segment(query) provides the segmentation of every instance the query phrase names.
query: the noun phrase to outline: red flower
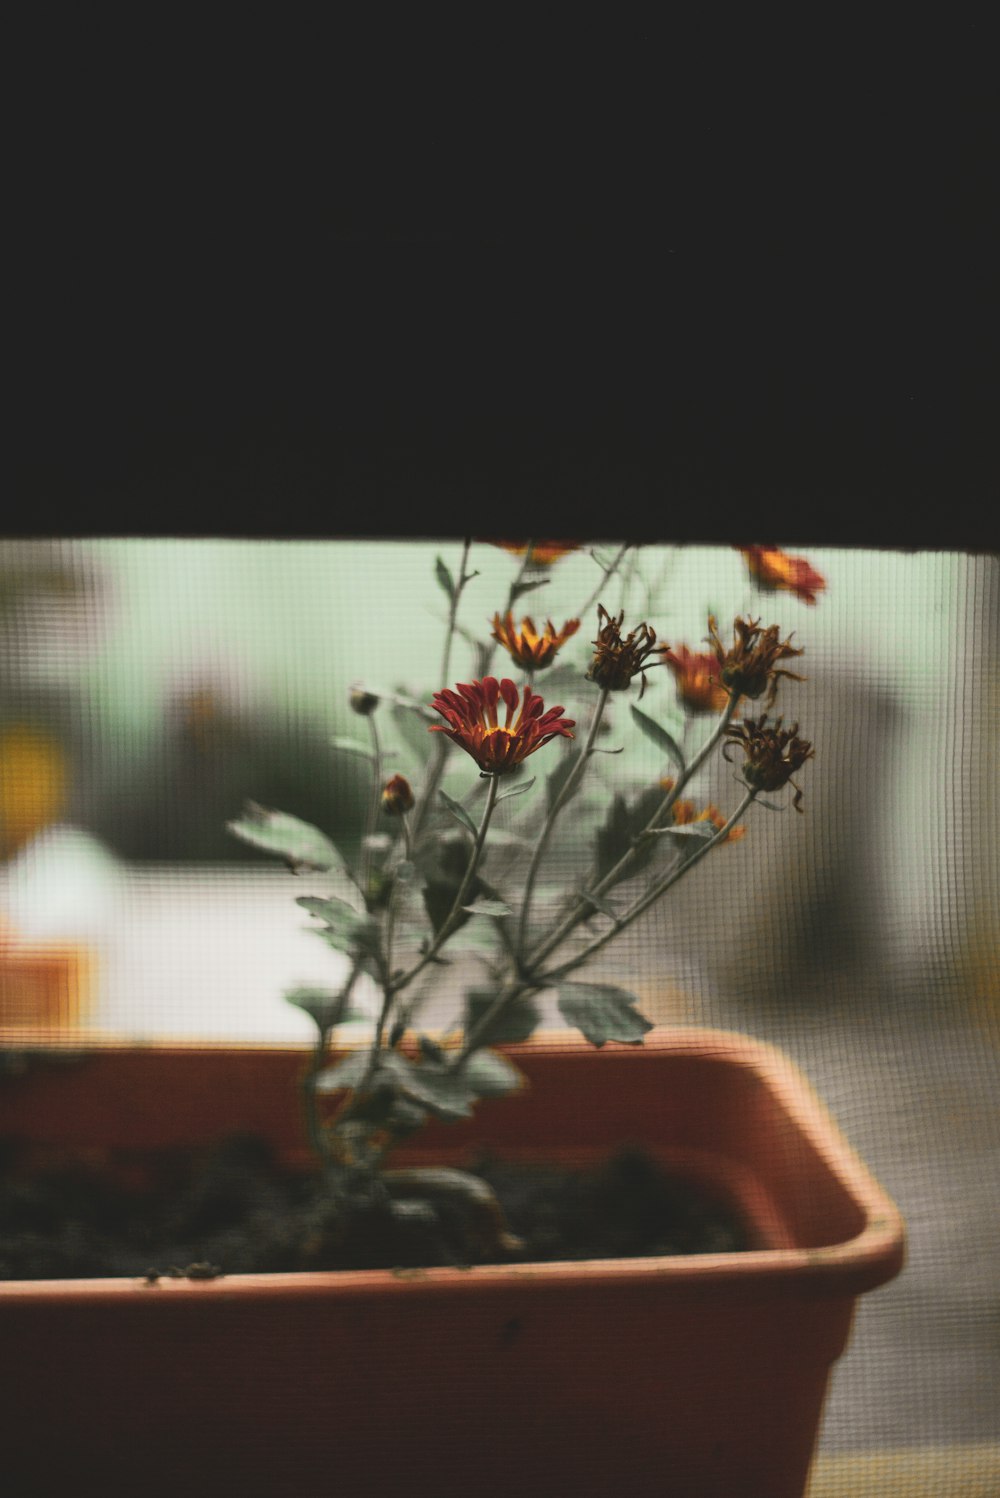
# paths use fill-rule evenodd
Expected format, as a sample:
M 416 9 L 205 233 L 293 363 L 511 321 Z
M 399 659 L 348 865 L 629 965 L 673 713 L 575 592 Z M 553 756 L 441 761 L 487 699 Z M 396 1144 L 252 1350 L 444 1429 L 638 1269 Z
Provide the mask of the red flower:
M 566 542 L 551 540 L 532 540 L 528 562 L 529 566 L 540 567 L 548 567 L 565 555 L 580 549 L 580 542 Z M 491 543 L 517 556 L 524 556 L 528 549 L 528 543 L 524 541 L 495 540 Z
M 544 633 L 539 634 L 532 619 L 527 617 L 522 618 L 520 632 L 515 628 L 513 614 L 509 611 L 503 619 L 499 613 L 494 615 L 492 635 L 508 652 L 516 664 L 527 670 L 540 670 L 550 665 L 561 645 L 579 629 L 580 621 L 576 619 L 566 621 L 561 631 L 556 631 L 550 620 L 546 622 Z
M 545 711 L 543 699 L 526 686 L 519 713 L 519 692 L 511 680 L 490 677 L 457 686 L 457 691 L 445 689 L 433 696 L 432 705 L 446 721 L 445 725 L 431 725 L 429 731 L 443 732 L 474 758 L 483 774 L 499 774 L 511 770 L 555 736 L 573 737 L 574 720 L 562 718 L 563 707 L 557 706 Z M 499 724 L 497 710 L 501 698 L 506 710 L 503 724 Z
M 816 594 L 826 588 L 825 579 L 815 571 L 805 558 L 790 556 L 780 548 L 755 545 L 739 547 L 746 560 L 751 575 L 758 585 L 768 591 L 782 590 L 791 592 L 811 606 L 816 603 Z
M 679 696 L 687 708 L 696 713 L 715 713 L 724 709 L 729 699 L 729 693 L 721 680 L 721 666 L 715 654 L 693 652 L 684 644 L 675 651 L 667 647 L 662 648 L 663 659 L 674 675 Z

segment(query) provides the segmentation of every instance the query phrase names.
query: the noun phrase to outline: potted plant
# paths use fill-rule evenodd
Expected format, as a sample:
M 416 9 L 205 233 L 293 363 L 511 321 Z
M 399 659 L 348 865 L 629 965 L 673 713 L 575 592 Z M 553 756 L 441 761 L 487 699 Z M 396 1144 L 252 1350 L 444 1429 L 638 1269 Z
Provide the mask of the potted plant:
M 743 1035 L 653 1026 L 626 985 L 594 977 L 591 962 L 703 862 L 740 838 L 751 809 L 803 808 L 798 778 L 815 751 L 773 708 L 804 651 L 775 625 L 736 615 L 730 632 L 708 615 L 706 650 L 662 642 L 650 620 L 604 606 L 608 592 L 640 574 L 634 547 L 594 550 L 601 577 L 585 607 L 558 627 L 516 615 L 573 544 L 495 542 L 514 555 L 506 600 L 486 631 L 471 631 L 461 609 L 475 573 L 467 541 L 456 569 L 435 563 L 447 617 L 438 691 L 356 683 L 350 699 L 368 738 L 338 745 L 365 765 L 370 790 L 363 833 L 352 848 L 280 810 L 250 804 L 229 826 L 238 839 L 328 881 L 327 892 L 298 899 L 343 968 L 337 984 L 287 993 L 316 1023 L 310 1055 L 263 1047 L 100 1052 L 67 1069 L 33 1068 L 2 1091 L 0 1124 L 43 1151 L 72 1141 L 93 1155 L 127 1143 L 139 1174 L 142 1150 L 199 1144 L 239 1127 L 310 1173 L 291 1207 L 253 1216 L 258 1261 L 212 1253 L 127 1274 L 0 1283 L 11 1457 L 20 1478 L 54 1485 L 99 1462 L 123 1492 L 166 1493 L 195 1474 L 201 1490 L 395 1493 L 417 1477 L 438 1492 L 802 1495 L 831 1366 L 845 1346 L 856 1297 L 898 1273 L 904 1248 L 900 1217 L 786 1056 Z M 757 546 L 742 548 L 755 583 L 813 601 L 825 585 L 806 560 Z M 669 672 L 689 731 L 679 735 L 640 700 L 652 669 Z M 695 798 L 699 775 L 717 754 L 730 761 L 739 789 L 726 812 Z M 626 729 L 654 751 L 658 773 L 635 783 L 618 762 Z M 454 1022 L 431 1030 L 420 1009 L 444 989 L 456 998 Z M 451 662 L 461 646 L 472 655 L 455 686 Z M 405 762 L 389 757 L 385 724 L 405 748 Z M 492 670 L 501 650 L 522 681 Z M 572 1032 L 551 1030 L 545 1002 Z M 583 640 L 586 660 L 574 669 L 568 657 Z

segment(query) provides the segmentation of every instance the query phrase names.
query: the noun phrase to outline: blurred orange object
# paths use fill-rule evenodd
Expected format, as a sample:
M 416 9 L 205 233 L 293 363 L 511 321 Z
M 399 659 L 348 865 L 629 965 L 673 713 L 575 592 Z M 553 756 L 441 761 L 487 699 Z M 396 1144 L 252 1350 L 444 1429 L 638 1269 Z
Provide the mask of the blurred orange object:
M 23 940 L 0 927 L 0 1032 L 8 1028 L 54 1028 L 62 1030 L 77 1026 L 86 1010 L 90 989 L 92 953 L 71 942 Z

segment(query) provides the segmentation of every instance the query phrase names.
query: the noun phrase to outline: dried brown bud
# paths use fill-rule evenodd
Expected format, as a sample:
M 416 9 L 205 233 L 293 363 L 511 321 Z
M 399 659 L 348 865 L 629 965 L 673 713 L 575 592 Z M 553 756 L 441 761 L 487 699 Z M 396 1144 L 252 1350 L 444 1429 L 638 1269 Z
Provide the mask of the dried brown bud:
M 624 690 L 629 686 L 633 678 L 651 668 L 643 663 L 657 649 L 655 631 L 644 622 L 623 639 L 620 633 L 625 611 L 613 618 L 600 603 L 598 609 L 600 625 L 598 636 L 594 641 L 595 653 L 586 677 L 606 690 Z M 653 665 L 662 663 L 656 660 Z

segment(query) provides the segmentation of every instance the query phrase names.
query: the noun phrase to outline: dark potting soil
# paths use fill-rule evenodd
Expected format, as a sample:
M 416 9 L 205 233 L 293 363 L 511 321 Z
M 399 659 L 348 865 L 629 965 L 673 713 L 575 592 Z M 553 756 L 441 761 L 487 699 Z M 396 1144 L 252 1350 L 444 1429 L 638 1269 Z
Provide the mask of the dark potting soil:
M 693 1182 L 670 1175 L 639 1149 L 622 1150 L 603 1167 L 584 1171 L 506 1163 L 484 1158 L 469 1167 L 492 1187 L 519 1246 L 482 1248 L 481 1226 L 449 1192 L 391 1200 L 382 1188 L 360 1179 L 334 1197 L 315 1174 L 289 1171 L 257 1137 L 235 1136 L 206 1151 L 62 1159 L 6 1145 L 0 1159 L 0 1279 L 56 1279 L 118 1276 L 212 1278 L 222 1274 L 368 1268 L 402 1269 L 481 1262 L 527 1262 L 736 1251 L 751 1247 L 746 1229 L 732 1207 Z

